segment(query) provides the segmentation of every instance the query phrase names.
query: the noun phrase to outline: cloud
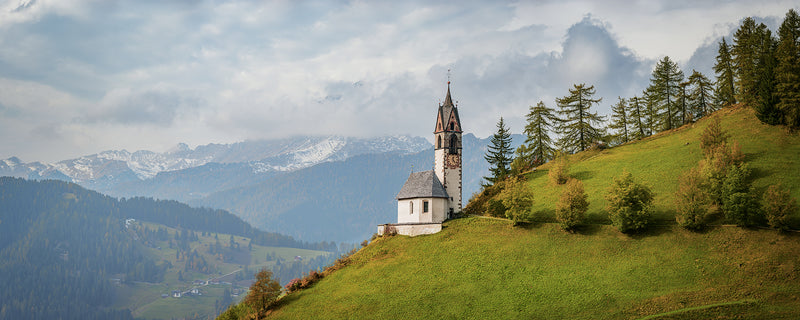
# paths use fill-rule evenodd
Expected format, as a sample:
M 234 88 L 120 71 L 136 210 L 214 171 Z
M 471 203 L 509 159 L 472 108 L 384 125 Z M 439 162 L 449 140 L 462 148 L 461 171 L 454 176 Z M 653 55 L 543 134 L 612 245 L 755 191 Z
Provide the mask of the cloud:
M 693 2 L 650 1 L 630 3 L 626 1 L 595 2 L 582 0 L 522 2 L 469 1 L 456 3 L 412 1 L 377 2 L 283 1 L 152 1 L 40 0 L 0 2 L 0 158 L 16 155 L 29 159 L 57 160 L 110 148 L 167 148 L 178 142 L 197 144 L 308 134 L 331 134 L 369 136 L 388 134 L 431 135 L 433 116 L 446 91 L 447 70 L 452 69 L 452 92 L 460 107 L 465 128 L 481 137 L 493 133 L 498 116 L 505 116 L 516 133 L 521 131 L 527 108 L 540 100 L 555 108 L 554 98 L 566 95 L 573 83 L 595 84 L 598 96 L 605 99 L 598 109 L 603 114 L 619 95 L 624 97 L 639 93 L 647 85 L 653 62 L 665 54 L 685 64 L 701 67 L 708 54 L 688 59 L 697 47 L 714 42 L 713 36 L 730 32 L 728 27 L 753 9 L 765 16 L 787 10 L 787 1 L 755 5 L 747 1 Z

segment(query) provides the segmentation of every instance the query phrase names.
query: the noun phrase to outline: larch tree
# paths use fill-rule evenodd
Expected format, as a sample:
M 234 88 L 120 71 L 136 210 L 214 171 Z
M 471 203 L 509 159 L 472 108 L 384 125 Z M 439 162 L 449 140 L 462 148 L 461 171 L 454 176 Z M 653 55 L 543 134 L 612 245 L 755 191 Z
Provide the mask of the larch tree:
M 503 118 L 501 117 L 497 124 L 497 132 L 492 137 L 486 153 L 484 157 L 490 165 L 489 169 L 491 177 L 483 177 L 492 184 L 505 178 L 509 172 L 509 166 L 512 160 L 512 155 L 511 144 L 512 140 L 509 131 L 504 122 Z
M 684 78 L 684 74 L 680 69 L 676 62 L 671 61 L 669 57 L 667 55 L 657 63 L 653 71 L 648 89 L 658 110 L 658 120 L 662 130 L 669 130 L 681 125 L 684 121 L 680 119 L 677 101 L 681 92 L 680 85 Z
M 634 96 L 628 100 L 628 128 L 630 135 L 630 140 L 640 139 L 646 136 L 645 128 L 646 122 L 646 114 L 643 109 L 643 107 L 638 97 Z
M 713 105 L 711 103 L 711 95 L 712 85 L 709 79 L 699 72 L 694 69 L 689 79 L 691 89 L 689 96 L 691 103 L 691 110 L 696 120 L 703 117 L 714 111 Z
M 715 100 L 715 104 L 721 107 L 731 105 L 736 103 L 735 84 L 735 75 L 734 68 L 729 46 L 723 37 L 719 45 L 718 53 L 714 67 L 714 71 L 717 77 L 714 93 Z
M 776 106 L 783 114 L 785 124 L 794 129 L 800 128 L 800 18 L 795 10 L 790 9 L 785 18 L 778 31 L 779 40 L 776 52 L 777 64 L 775 71 L 775 96 L 778 101 Z
M 612 120 L 608 127 L 615 132 L 612 137 L 612 140 L 619 144 L 623 144 L 629 141 L 629 134 L 628 125 L 630 121 L 627 112 L 628 108 L 626 98 L 618 97 L 619 101 L 611 107 L 612 114 L 611 115 Z
M 561 135 L 560 146 L 564 151 L 572 153 L 585 150 L 593 143 L 600 140 L 604 131 L 599 126 L 604 119 L 604 117 L 590 111 L 592 106 L 599 103 L 602 99 L 592 99 L 595 93 L 594 86 L 587 86 L 584 84 L 580 84 L 569 90 L 569 95 L 555 100 L 558 104 L 561 121 L 557 132 Z
M 658 99 L 657 95 L 648 88 L 643 91 L 642 99 L 644 103 L 644 108 L 646 116 L 646 127 L 648 132 L 647 135 L 649 136 L 655 134 L 660 131 L 659 128 L 659 116 Z
M 524 129 L 524 133 L 526 136 L 526 141 L 516 150 L 517 159 L 529 165 L 534 166 L 539 165 L 553 158 L 555 151 L 552 140 L 549 134 L 553 129 L 559 120 L 555 115 L 555 110 L 547 107 L 541 100 L 535 107 L 531 106 L 526 117 L 527 123 Z

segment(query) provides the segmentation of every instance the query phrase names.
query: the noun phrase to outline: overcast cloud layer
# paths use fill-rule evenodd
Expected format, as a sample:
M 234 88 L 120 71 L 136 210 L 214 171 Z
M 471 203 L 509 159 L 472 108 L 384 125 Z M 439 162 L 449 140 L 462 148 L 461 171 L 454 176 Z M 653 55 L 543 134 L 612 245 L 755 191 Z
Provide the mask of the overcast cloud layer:
M 743 17 L 756 16 L 776 26 L 790 8 L 799 8 L 798 1 L 546 1 L 519 2 L 475 1 L 430 2 L 392 1 L 345 2 L 323 1 L 208 1 L 0 0 L 0 159 L 18 155 L 25 161 L 55 161 L 111 149 L 164 151 L 181 141 L 193 145 L 311 134 L 370 136 L 392 134 L 431 135 L 436 107 L 446 92 L 447 70 L 451 68 L 452 94 L 459 104 L 464 129 L 484 138 L 493 132 L 500 115 L 507 119 L 513 132 L 520 133 L 527 108 L 540 100 L 555 108 L 554 98 L 566 95 L 572 84 L 592 84 L 603 99 L 598 110 L 606 114 L 618 96 L 631 97 L 646 87 L 654 62 L 666 55 L 679 62 L 687 73 L 694 67 L 709 75 L 718 39 L 734 30 Z

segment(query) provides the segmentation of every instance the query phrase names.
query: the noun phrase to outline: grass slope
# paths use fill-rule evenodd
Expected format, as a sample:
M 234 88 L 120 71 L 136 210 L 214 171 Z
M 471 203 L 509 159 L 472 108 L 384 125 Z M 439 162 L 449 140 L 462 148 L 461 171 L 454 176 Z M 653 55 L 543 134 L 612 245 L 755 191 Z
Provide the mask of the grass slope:
M 654 219 L 661 222 L 674 222 L 675 209 L 673 193 L 677 190 L 679 177 L 686 171 L 697 164 L 703 157 L 699 145 L 699 136 L 711 121 L 709 116 L 696 123 L 611 149 L 588 151 L 573 155 L 570 159 L 570 175 L 582 181 L 589 198 L 590 205 L 586 214 L 589 221 L 599 223 L 610 223 L 605 211 L 607 190 L 614 178 L 620 176 L 624 170 L 632 173 L 634 179 L 647 185 L 654 191 Z M 753 186 L 759 195 L 770 185 L 780 182 L 790 189 L 794 198 L 800 199 L 800 135 L 787 133 L 784 127 L 766 125 L 757 120 L 752 109 L 740 107 L 730 107 L 715 112 L 711 117 L 720 117 L 722 127 L 729 135 L 729 142 L 736 141 L 740 144 L 743 153 L 753 172 Z M 546 170 L 539 170 L 528 175 L 528 183 L 535 195 L 533 209 L 537 220 L 547 221 L 553 219 L 557 200 L 564 186 L 554 186 L 549 182 Z M 800 217 L 794 217 L 793 225 L 800 229 Z M 542 169 L 547 169 L 549 165 L 543 165 Z
M 354 255 L 350 266 L 334 273 L 311 288 L 286 297 L 272 316 L 277 319 L 343 318 L 358 319 L 401 318 L 414 319 L 468 318 L 473 319 L 512 318 L 556 319 L 563 318 L 632 319 L 662 314 L 653 318 L 705 318 L 710 316 L 754 318 L 800 318 L 800 242 L 797 234 L 783 234 L 770 230 L 749 230 L 721 226 L 703 233 L 692 233 L 676 227 L 664 227 L 636 237 L 623 236 L 610 226 L 595 225 L 581 235 L 561 232 L 556 224 L 541 224 L 526 228 L 513 227 L 508 221 L 475 217 L 449 221 L 442 232 L 430 236 L 380 238 Z
M 411 238 L 400 236 L 378 239 L 354 256 L 353 264 L 327 277 L 310 289 L 286 296 L 272 316 L 278 319 L 346 318 L 359 319 L 396 318 L 423 319 L 458 318 L 486 319 L 504 318 L 681 319 L 714 318 L 800 318 L 800 234 L 780 234 L 771 230 L 749 230 L 732 227 L 715 227 L 703 233 L 693 233 L 674 226 L 673 192 L 677 189 L 679 175 L 698 163 L 702 156 L 697 139 L 710 120 L 705 118 L 697 123 L 615 148 L 572 155 L 571 175 L 583 181 L 590 200 L 588 215 L 591 222 L 608 223 L 604 197 L 613 178 L 627 170 L 639 181 L 649 185 L 655 193 L 655 219 L 666 226 L 652 228 L 646 235 L 624 236 L 608 225 L 592 224 L 578 234 L 564 233 L 556 224 L 540 223 L 522 229 L 500 219 L 470 218 L 448 221 L 440 234 Z M 771 184 L 781 182 L 790 189 L 795 198 L 800 198 L 800 136 L 786 132 L 784 128 L 760 124 L 749 108 L 726 108 L 715 113 L 730 136 L 730 141 L 738 141 L 753 171 L 753 185 L 759 193 Z M 535 193 L 534 211 L 540 221 L 552 220 L 557 199 L 563 187 L 550 185 L 545 169 L 529 174 L 528 183 Z

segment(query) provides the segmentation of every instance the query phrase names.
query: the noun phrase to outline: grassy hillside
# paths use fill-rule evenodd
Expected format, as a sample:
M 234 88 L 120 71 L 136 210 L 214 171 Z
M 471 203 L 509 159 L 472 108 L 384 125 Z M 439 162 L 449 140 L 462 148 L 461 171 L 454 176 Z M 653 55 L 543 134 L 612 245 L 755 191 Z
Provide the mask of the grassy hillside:
M 677 188 L 679 176 L 702 158 L 698 138 L 710 119 L 611 149 L 588 151 L 572 156 L 570 175 L 583 181 L 590 200 L 588 217 L 593 223 L 576 235 L 563 232 L 556 224 L 539 222 L 525 227 L 514 227 L 506 220 L 476 217 L 448 221 L 440 234 L 411 238 L 400 236 L 378 239 L 354 255 L 352 265 L 330 275 L 311 288 L 285 297 L 272 315 L 278 319 L 340 318 L 366 319 L 387 318 L 431 319 L 448 318 L 525 318 L 548 319 L 571 318 L 629 319 L 764 318 L 800 318 L 800 234 L 761 229 L 745 229 L 733 227 L 714 227 L 702 233 L 686 231 L 674 225 L 673 193 Z M 771 184 L 781 182 L 790 189 L 795 198 L 800 198 L 800 136 L 788 133 L 785 128 L 762 125 L 748 108 L 728 108 L 715 113 L 733 141 L 738 141 L 753 172 L 753 185 L 759 193 Z M 631 172 L 636 179 L 650 186 L 655 193 L 655 225 L 645 234 L 626 236 L 607 224 L 604 195 L 613 178 L 625 171 Z M 561 186 L 551 186 L 547 176 L 547 165 L 528 175 L 528 184 L 535 194 L 534 210 L 539 221 L 552 221 Z M 794 217 L 794 225 L 798 227 L 799 217 Z
M 605 210 L 606 203 L 604 197 L 611 182 L 625 170 L 629 171 L 637 181 L 645 183 L 655 192 L 654 205 L 654 219 L 673 223 L 675 213 L 673 195 L 678 186 L 678 180 L 681 174 L 698 163 L 703 156 L 699 144 L 699 136 L 710 121 L 708 116 L 694 124 L 658 134 L 648 138 L 610 149 L 582 152 L 571 157 L 570 175 L 582 181 L 589 198 L 590 205 L 586 217 L 593 222 L 609 222 Z M 720 117 L 722 127 L 730 136 L 729 141 L 738 141 L 745 156 L 745 160 L 753 170 L 753 185 L 759 195 L 771 184 L 779 182 L 790 189 L 795 199 L 800 199 L 800 135 L 788 133 L 785 128 L 763 124 L 756 119 L 751 108 L 732 107 L 718 111 L 711 117 Z M 555 205 L 563 187 L 550 184 L 547 174 L 548 164 L 536 172 L 529 174 L 528 182 L 535 195 L 533 209 L 538 219 L 546 221 L 554 217 Z M 800 217 L 795 217 L 794 226 L 800 229 Z
M 542 224 L 524 228 L 514 227 L 507 221 L 475 217 L 448 221 L 443 231 L 437 234 L 412 238 L 401 236 L 378 239 L 354 255 L 352 265 L 330 275 L 310 289 L 287 296 L 273 314 L 276 319 L 346 318 L 353 319 L 375 319 L 388 318 L 421 319 L 462 318 L 474 319 L 513 318 L 555 319 L 566 318 L 632 319 L 655 315 L 672 319 L 715 318 L 800 318 L 800 238 L 795 234 L 783 234 L 770 230 L 748 230 L 731 227 L 719 227 L 701 234 L 670 227 L 652 230 L 649 234 L 632 237 L 624 236 L 611 227 L 595 225 L 582 234 L 569 234 L 559 230 L 556 224 Z

